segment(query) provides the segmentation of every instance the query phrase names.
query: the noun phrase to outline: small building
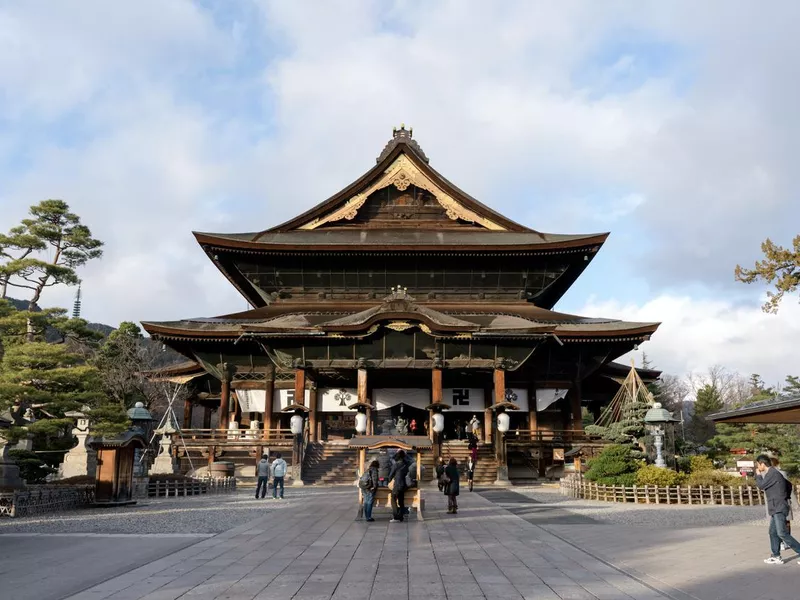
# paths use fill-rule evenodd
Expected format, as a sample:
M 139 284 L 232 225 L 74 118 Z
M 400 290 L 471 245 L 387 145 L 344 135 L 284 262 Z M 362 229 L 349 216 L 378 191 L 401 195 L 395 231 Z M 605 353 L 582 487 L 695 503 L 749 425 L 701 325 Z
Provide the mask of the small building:
M 146 440 L 141 430 L 137 428 L 133 428 L 114 438 L 103 438 L 92 440 L 91 445 L 97 452 L 97 464 L 95 490 L 95 503 L 100 504 L 124 504 L 133 503 L 133 488 L 134 466 L 136 450 L 144 448 L 147 444 Z

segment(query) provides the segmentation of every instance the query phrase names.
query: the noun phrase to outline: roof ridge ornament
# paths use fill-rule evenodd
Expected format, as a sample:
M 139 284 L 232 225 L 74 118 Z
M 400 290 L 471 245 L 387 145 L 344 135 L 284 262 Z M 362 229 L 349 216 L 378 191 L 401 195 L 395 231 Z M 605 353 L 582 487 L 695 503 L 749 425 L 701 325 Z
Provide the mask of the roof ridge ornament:
M 399 128 L 393 127 L 392 139 L 386 145 L 376 160 L 376 163 L 380 163 L 399 143 L 404 143 L 411 147 L 426 163 L 430 163 L 428 158 L 416 140 L 413 139 L 413 127 L 406 128 L 403 122 Z
M 391 287 L 391 293 L 384 298 L 384 302 L 390 302 L 398 300 L 412 301 L 416 300 L 407 293 L 407 288 L 399 285 Z

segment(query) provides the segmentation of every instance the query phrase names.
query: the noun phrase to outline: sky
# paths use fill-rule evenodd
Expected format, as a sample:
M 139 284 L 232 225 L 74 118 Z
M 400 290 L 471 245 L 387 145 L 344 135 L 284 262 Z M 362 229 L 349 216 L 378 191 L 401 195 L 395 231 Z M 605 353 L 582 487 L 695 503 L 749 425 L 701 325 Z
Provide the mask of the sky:
M 757 5 L 747 2 L 572 2 L 440 0 L 198 1 L 179 0 L 114 3 L 97 0 L 69 3 L 0 1 L 0 232 L 20 222 L 30 205 L 47 198 L 63 198 L 106 245 L 104 257 L 82 269 L 84 318 L 113 325 L 123 320 L 165 320 L 230 313 L 248 308 L 245 302 L 210 263 L 193 238 L 191 231 L 240 232 L 270 228 L 323 200 L 369 170 L 396 125 L 409 124 L 434 168 L 472 195 L 511 218 L 537 230 L 558 233 L 612 232 L 607 244 L 556 309 L 585 315 L 663 322 L 658 334 L 642 348 L 656 367 L 680 375 L 718 364 L 777 383 L 788 374 L 799 374 L 800 304 L 789 296 L 776 316 L 760 312 L 766 287 L 734 282 L 735 264 L 753 265 L 765 237 L 786 245 L 800 230 L 800 186 L 793 170 L 800 142 L 800 37 L 796 32 L 800 3 L 788 1 Z M 74 290 L 55 288 L 45 296 L 43 305 L 71 306 Z

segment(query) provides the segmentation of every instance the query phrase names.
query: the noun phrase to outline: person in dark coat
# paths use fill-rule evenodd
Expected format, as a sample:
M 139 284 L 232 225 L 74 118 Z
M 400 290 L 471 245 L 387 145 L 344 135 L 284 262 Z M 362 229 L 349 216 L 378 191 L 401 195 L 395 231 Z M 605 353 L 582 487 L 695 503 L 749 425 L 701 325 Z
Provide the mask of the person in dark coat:
M 781 547 L 781 541 L 795 553 L 800 554 L 800 544 L 787 530 L 786 525 L 790 508 L 790 501 L 792 490 L 792 486 L 784 476 L 773 466 L 770 457 L 761 454 L 756 460 L 756 485 L 765 492 L 770 520 L 769 533 L 771 549 L 771 556 L 763 561 L 768 564 L 784 564 L 780 557 Z
M 369 482 L 368 487 L 363 492 L 364 516 L 366 521 L 373 522 L 372 513 L 375 500 L 375 496 L 378 488 L 379 479 L 378 475 L 379 463 L 377 460 L 373 460 L 370 464 L 367 471 Z
M 393 512 L 393 518 L 389 521 L 393 523 L 403 522 L 404 518 L 406 482 L 406 477 L 409 471 L 409 467 L 406 461 L 406 455 L 403 450 L 399 450 L 396 454 L 390 470 L 388 480 L 394 482 L 391 492 L 391 504 Z
M 457 514 L 458 507 L 457 502 L 457 497 L 459 494 L 459 479 L 458 464 L 456 458 L 450 458 L 449 462 L 444 471 L 446 484 L 445 482 L 444 492 L 448 499 L 448 514 Z
M 445 484 L 443 478 L 446 466 L 444 457 L 439 457 L 438 462 L 435 468 L 439 491 L 443 493 Z
M 379 467 L 378 472 L 379 482 L 379 486 L 384 487 L 388 486 L 389 474 L 391 467 L 392 461 L 387 452 L 381 452 L 378 457 Z

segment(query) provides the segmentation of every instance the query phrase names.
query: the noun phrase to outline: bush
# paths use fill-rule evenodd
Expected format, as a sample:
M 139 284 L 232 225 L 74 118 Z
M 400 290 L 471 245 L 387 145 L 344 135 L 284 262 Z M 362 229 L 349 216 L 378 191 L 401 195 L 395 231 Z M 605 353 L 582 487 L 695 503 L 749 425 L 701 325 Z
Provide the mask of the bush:
M 50 482 L 51 485 L 95 485 L 96 481 L 94 476 L 86 475 L 76 476 L 57 480 Z
M 48 466 L 33 451 L 18 449 L 13 449 L 8 452 L 9 457 L 19 468 L 21 477 L 29 484 L 43 483 L 46 477 L 55 470 Z
M 684 476 L 670 469 L 658 467 L 654 465 L 647 465 L 640 468 L 636 474 L 635 485 L 653 485 L 662 487 L 678 485 L 683 482 Z
M 743 478 L 733 474 L 711 469 L 699 470 L 701 471 L 692 472 L 686 482 L 688 485 L 711 486 L 709 485 L 720 486 L 740 486 L 753 485 L 753 479 Z
M 585 479 L 603 485 L 633 485 L 640 465 L 633 457 L 630 447 L 616 444 L 607 446 L 597 457 L 589 461 Z
M 708 456 L 704 455 L 698 455 L 690 457 L 690 465 L 689 472 L 691 473 L 714 470 L 715 468 L 712 460 Z

